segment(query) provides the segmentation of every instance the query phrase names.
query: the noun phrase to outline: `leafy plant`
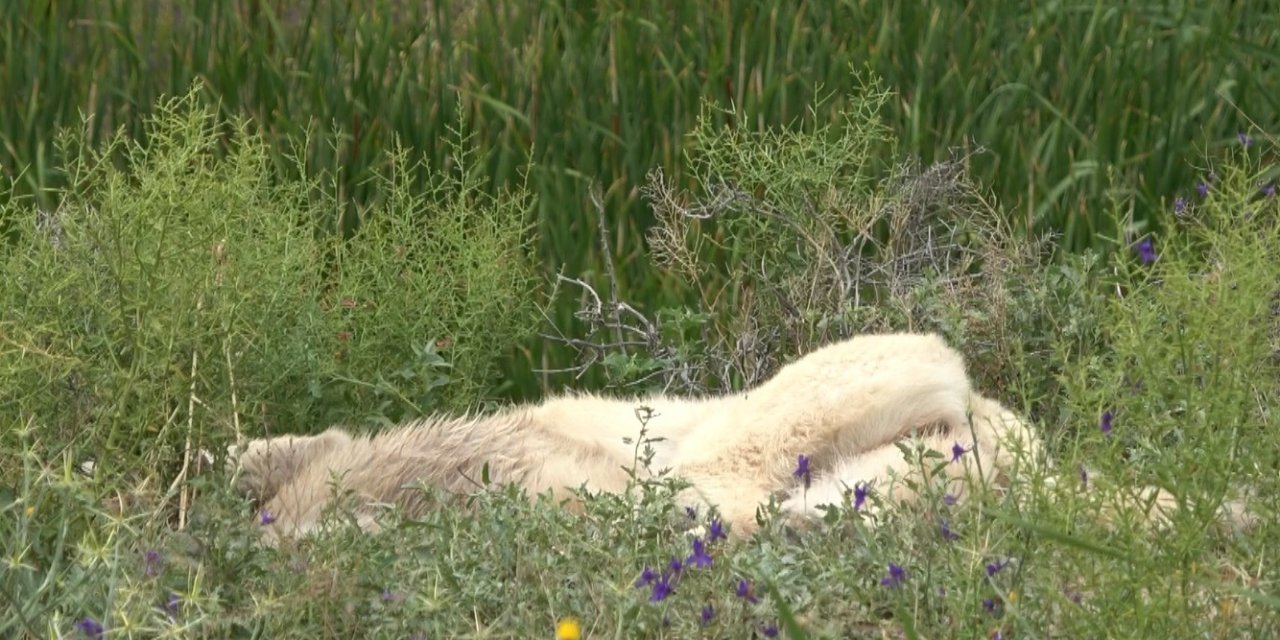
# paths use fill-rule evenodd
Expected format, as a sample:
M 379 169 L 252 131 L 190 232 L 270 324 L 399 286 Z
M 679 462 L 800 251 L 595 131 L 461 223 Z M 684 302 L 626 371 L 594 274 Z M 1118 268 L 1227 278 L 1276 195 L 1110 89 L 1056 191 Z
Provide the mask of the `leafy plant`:
M 535 291 L 524 253 L 529 235 L 524 219 L 530 200 L 520 193 L 496 198 L 478 193 L 460 137 L 455 176 L 441 176 L 434 191 L 419 192 L 402 176 L 414 168 L 403 151 L 392 161 L 384 203 L 367 211 L 376 220 L 347 241 L 317 232 L 314 223 L 321 210 L 337 210 L 332 182 L 278 182 L 270 176 L 266 147 L 241 120 L 223 120 L 191 94 L 162 104 L 148 126 L 146 147 L 121 134 L 99 152 L 73 132 L 62 138 L 71 182 L 52 211 L 7 203 L 1 217 L 19 222 L 2 258 L 7 277 L 0 289 L 0 303 L 7 311 L 0 323 L 0 486 L 16 486 L 4 508 L 19 513 L 32 504 L 46 527 L 13 543 L 14 561 L 49 573 L 107 518 L 151 532 L 162 526 L 186 527 L 198 492 L 193 478 L 206 471 L 228 442 L 275 432 L 308 432 L 340 421 L 368 425 L 476 402 L 508 348 L 532 330 Z M 56 600 L 58 581 L 37 580 L 7 595 L 41 608 Z M 58 518 L 36 495 L 51 477 L 69 492 Z M 75 478 L 92 468 L 93 481 Z

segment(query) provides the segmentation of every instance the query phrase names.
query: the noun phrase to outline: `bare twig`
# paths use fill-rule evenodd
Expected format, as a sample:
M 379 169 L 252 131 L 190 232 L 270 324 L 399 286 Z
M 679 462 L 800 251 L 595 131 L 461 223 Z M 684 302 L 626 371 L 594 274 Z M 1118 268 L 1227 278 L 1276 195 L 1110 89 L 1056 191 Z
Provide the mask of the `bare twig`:
M 613 321 L 613 327 L 619 350 L 625 355 L 627 351 L 626 346 L 623 342 L 620 328 L 617 322 L 617 315 L 620 307 L 619 298 L 619 282 L 614 265 L 612 252 L 608 237 L 608 229 L 602 195 L 598 186 L 594 186 L 590 191 L 590 197 L 597 215 L 600 249 L 610 287 L 610 299 L 611 303 L 609 313 Z
M 185 482 L 190 469 L 192 454 L 192 433 L 194 429 L 194 419 L 195 407 L 198 401 L 196 394 L 196 377 L 199 360 L 199 351 L 193 348 L 189 373 L 190 381 L 187 408 L 187 427 L 183 451 L 183 461 L 180 471 L 171 483 L 161 503 L 167 502 L 173 495 L 178 494 L 179 498 L 178 521 L 177 529 L 180 531 L 185 529 L 189 504 L 189 496 L 185 489 Z M 197 302 L 197 313 L 203 308 L 203 299 Z
M 660 325 L 623 299 L 615 271 L 600 194 L 593 190 L 606 276 L 611 287 L 607 307 L 591 284 L 561 275 L 557 284 L 573 284 L 583 290 L 582 306 L 574 317 L 587 326 L 572 339 L 558 329 L 546 338 L 571 347 L 579 353 L 575 366 L 542 371 L 582 375 L 614 353 L 649 357 L 659 368 L 638 374 L 624 385 L 656 385 L 665 390 L 702 393 L 758 383 L 774 373 L 781 353 L 796 353 L 854 334 L 895 329 L 942 330 L 939 308 L 978 309 L 980 314 L 966 317 L 964 330 L 1000 336 L 1007 315 L 1006 275 L 1034 260 L 1033 252 L 1014 244 L 1012 235 L 966 178 L 965 165 L 975 152 L 954 152 L 951 159 L 922 168 L 904 163 L 871 196 L 820 185 L 819 191 L 782 201 L 756 196 L 740 185 L 710 181 L 699 196 L 677 189 L 660 170 L 651 171 L 641 192 L 654 211 L 657 223 L 647 237 L 656 263 L 669 273 L 683 275 L 702 297 L 696 311 L 709 315 L 698 339 L 675 346 L 664 341 Z M 724 308 L 725 298 L 735 300 L 733 309 Z M 715 234 L 704 232 L 704 225 L 714 225 Z
M 579 353 L 579 363 L 571 367 L 535 370 L 539 374 L 560 373 L 572 373 L 579 378 L 611 352 L 627 353 L 630 347 L 654 351 L 660 341 L 659 327 L 632 306 L 619 300 L 611 303 L 607 312 L 603 307 L 600 294 L 586 281 L 557 274 L 557 284 L 571 284 L 581 289 L 587 301 L 574 315 L 578 320 L 587 324 L 586 338 L 576 338 L 567 336 L 557 328 L 555 334 L 542 334 L 544 339 L 563 344 L 572 348 Z M 594 337 L 603 332 L 610 334 L 609 340 L 599 340 Z M 623 313 L 631 319 L 632 323 L 623 322 Z M 629 339 L 626 334 L 638 335 L 641 339 Z
M 245 439 L 241 426 L 239 418 L 240 409 L 238 405 L 237 386 L 235 378 L 234 369 L 230 354 L 229 341 L 224 339 L 223 347 L 225 361 L 227 368 L 227 373 L 229 382 L 232 408 L 232 423 L 235 443 L 239 446 L 243 444 Z

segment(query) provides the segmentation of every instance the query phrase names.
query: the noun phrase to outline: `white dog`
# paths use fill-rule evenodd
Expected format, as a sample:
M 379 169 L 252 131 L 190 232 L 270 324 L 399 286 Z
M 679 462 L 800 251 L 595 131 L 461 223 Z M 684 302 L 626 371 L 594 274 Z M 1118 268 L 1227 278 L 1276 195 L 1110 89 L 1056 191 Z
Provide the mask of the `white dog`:
M 355 437 L 335 428 L 314 436 L 287 436 L 251 442 L 239 456 L 241 489 L 261 501 L 268 539 L 303 533 L 315 527 L 334 494 L 332 484 L 357 498 L 355 509 L 362 526 L 374 527 L 374 504 L 394 503 L 410 515 L 425 510 L 424 493 L 412 486 L 420 482 L 461 494 L 478 489 L 484 472 L 495 483 L 516 483 L 530 493 L 551 492 L 568 499 L 571 489 L 624 492 L 635 467 L 641 427 L 655 452 L 648 469 L 667 469 L 692 485 L 678 500 L 686 504 L 714 505 L 734 533 L 742 537 L 756 531 L 756 509 L 777 492 L 790 492 L 782 508 L 796 517 L 815 517 L 818 505 L 842 503 L 851 488 L 872 486 L 894 501 L 913 498 L 909 483 L 894 481 L 922 466 L 904 456 L 898 445 L 908 439 L 943 454 L 941 472 L 950 492 L 961 497 L 969 487 L 1004 485 L 1022 464 L 1042 464 L 1044 456 L 1037 436 L 1009 410 L 971 390 L 962 358 L 936 335 L 864 335 L 824 347 L 785 366 L 770 381 L 748 391 L 720 397 L 689 399 L 660 395 L 631 399 L 613 399 L 592 395 L 570 395 L 485 416 L 435 417 L 412 421 L 371 437 Z M 1175 498 L 1160 489 L 1143 489 L 1138 501 L 1153 519 L 1177 505 Z M 815 482 L 805 490 L 793 475 L 803 454 Z

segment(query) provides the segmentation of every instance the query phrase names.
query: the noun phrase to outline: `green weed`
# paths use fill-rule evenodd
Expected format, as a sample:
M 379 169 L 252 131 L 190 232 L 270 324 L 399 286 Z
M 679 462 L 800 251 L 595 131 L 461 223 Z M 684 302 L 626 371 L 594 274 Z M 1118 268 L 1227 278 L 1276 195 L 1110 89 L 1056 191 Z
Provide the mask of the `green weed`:
M 438 191 L 410 189 L 404 175 L 415 168 L 406 151 L 392 158 L 375 220 L 346 241 L 314 233 L 314 217 L 337 210 L 331 181 L 279 182 L 270 177 L 266 146 L 240 120 L 224 121 L 190 95 L 163 103 L 148 125 L 146 148 L 122 134 L 98 152 L 74 134 L 63 139 L 71 184 L 53 210 L 29 210 L 16 202 L 5 205 L 4 218 L 19 221 L 15 241 L 3 253 L 6 282 L 0 293 L 0 374 L 5 382 L 0 411 L 0 471 L 8 568 L 0 582 L 9 613 L 0 622 L 1 634 L 70 633 L 68 614 L 110 621 L 122 634 L 186 633 L 188 622 L 174 622 L 156 585 L 120 582 L 133 571 L 142 541 L 196 525 L 191 513 L 231 499 L 225 483 L 206 479 L 227 444 L 249 436 L 320 429 L 338 421 L 367 427 L 446 407 L 471 407 L 492 379 L 496 361 L 532 328 L 536 301 L 523 251 L 529 237 L 524 218 L 531 200 L 520 193 L 496 198 L 477 192 L 464 139 L 457 139 L 457 173 L 439 176 Z M 212 593 L 205 592 L 205 571 L 194 563 L 181 589 L 183 601 L 218 612 L 222 579 L 243 569 L 220 564 Z M 251 531 L 209 543 L 251 553 Z

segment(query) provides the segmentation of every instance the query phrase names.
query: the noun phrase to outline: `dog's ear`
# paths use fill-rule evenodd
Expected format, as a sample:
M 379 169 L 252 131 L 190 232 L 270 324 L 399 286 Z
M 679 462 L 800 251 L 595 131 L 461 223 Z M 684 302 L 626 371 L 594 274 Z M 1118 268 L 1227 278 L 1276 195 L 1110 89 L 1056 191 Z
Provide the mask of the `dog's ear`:
M 236 489 L 246 496 L 261 502 L 271 498 L 303 469 L 329 452 L 350 442 L 350 436 L 338 429 L 331 429 L 314 436 L 286 436 L 248 441 L 242 448 L 236 445 L 228 446 L 228 464 L 233 466 Z

